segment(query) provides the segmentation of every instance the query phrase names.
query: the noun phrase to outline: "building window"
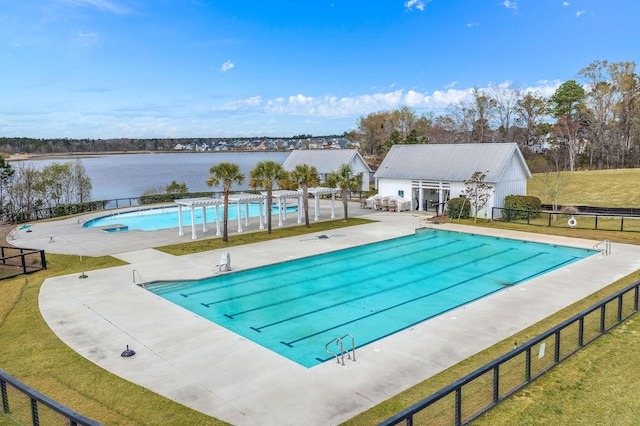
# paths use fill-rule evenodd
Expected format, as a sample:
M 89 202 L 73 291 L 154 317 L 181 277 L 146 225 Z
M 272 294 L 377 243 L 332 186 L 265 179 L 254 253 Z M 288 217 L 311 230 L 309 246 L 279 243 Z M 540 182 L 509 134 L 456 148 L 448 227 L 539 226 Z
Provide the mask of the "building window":
M 404 197 L 404 191 L 402 190 L 398 190 L 398 196 L 400 197 Z

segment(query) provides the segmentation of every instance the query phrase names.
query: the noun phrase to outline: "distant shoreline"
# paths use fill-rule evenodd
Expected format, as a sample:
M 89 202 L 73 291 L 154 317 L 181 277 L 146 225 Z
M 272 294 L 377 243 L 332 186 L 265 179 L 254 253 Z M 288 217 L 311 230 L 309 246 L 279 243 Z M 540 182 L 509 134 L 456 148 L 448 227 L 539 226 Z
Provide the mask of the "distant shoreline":
M 228 151 L 207 151 L 203 152 L 191 151 L 114 151 L 92 152 L 79 152 L 57 153 L 27 153 L 11 154 L 5 157 L 5 161 L 10 162 L 44 159 L 73 157 L 87 157 L 113 155 L 138 154 L 174 154 L 221 153 L 241 153 L 245 152 L 250 153 L 277 152 L 283 152 L 285 151 L 263 150 L 230 150 Z
M 135 154 L 156 153 L 157 151 L 110 151 L 106 152 L 80 152 L 58 153 L 27 153 L 11 154 L 4 159 L 7 161 L 20 161 L 35 160 L 43 158 L 53 158 L 58 157 L 62 158 L 72 156 L 76 156 L 80 157 L 87 156 L 106 155 L 127 154 Z M 166 151 L 160 151 L 164 153 Z

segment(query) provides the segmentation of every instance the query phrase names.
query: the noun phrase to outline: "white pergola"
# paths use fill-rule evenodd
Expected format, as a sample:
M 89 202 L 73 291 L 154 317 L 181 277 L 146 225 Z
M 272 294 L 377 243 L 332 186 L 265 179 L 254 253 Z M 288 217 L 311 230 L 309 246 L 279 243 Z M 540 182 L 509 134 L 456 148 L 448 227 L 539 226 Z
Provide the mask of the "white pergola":
M 319 202 L 320 196 L 325 195 L 331 194 L 331 219 L 335 219 L 335 194 L 339 192 L 339 189 L 335 188 L 316 187 L 314 188 L 308 188 L 308 193 L 314 195 L 314 211 L 315 215 L 314 217 L 314 221 L 318 221 L 320 208 L 319 207 Z M 299 192 L 302 193 L 302 191 Z
M 195 208 L 202 208 L 203 212 L 203 232 L 207 233 L 206 207 L 216 206 L 216 219 L 217 231 L 216 235 L 220 235 L 219 227 L 218 214 L 219 205 L 225 202 L 221 199 L 216 199 L 208 197 L 204 197 L 200 198 L 182 199 L 173 200 L 178 206 L 178 214 L 179 236 L 184 236 L 184 231 L 182 217 L 183 208 L 189 208 L 191 213 L 192 239 L 197 240 L 195 218 Z
M 202 232 L 207 233 L 207 216 L 206 211 L 207 207 L 216 206 L 216 235 L 221 236 L 220 221 L 220 206 L 224 206 L 224 200 L 220 198 L 201 197 L 203 198 L 180 199 L 174 200 L 178 207 L 178 214 L 179 236 L 184 236 L 184 228 L 182 218 L 183 207 L 190 209 L 191 217 L 192 240 L 197 239 L 195 219 L 195 208 L 202 208 L 203 214 L 203 223 Z M 229 205 L 235 204 L 237 209 L 238 233 L 243 232 L 242 221 L 242 206 L 245 205 L 245 226 L 249 227 L 249 203 L 258 203 L 260 207 L 259 216 L 259 229 L 264 229 L 264 222 L 266 218 L 266 208 L 272 208 L 266 205 L 266 191 L 261 194 L 234 194 L 229 196 Z M 302 205 L 302 190 L 292 191 L 286 190 L 272 192 L 273 201 L 278 203 L 278 226 L 283 227 L 286 220 L 287 199 L 294 197 L 297 201 L 297 223 L 301 223 L 304 216 Z M 320 196 L 331 194 L 331 218 L 335 219 L 335 195 L 340 189 L 332 188 L 317 187 L 308 189 L 308 194 L 314 195 L 314 221 L 318 221 L 320 216 L 320 209 L 319 202 Z
M 302 194 L 298 191 L 285 190 L 273 191 L 272 196 L 274 202 L 277 202 L 278 208 L 278 226 L 283 227 L 286 220 L 287 204 L 287 200 L 290 198 L 295 198 L 297 201 L 298 210 L 297 213 L 297 223 L 301 223 L 302 208 L 301 198 Z M 261 193 L 267 198 L 266 197 L 266 192 Z

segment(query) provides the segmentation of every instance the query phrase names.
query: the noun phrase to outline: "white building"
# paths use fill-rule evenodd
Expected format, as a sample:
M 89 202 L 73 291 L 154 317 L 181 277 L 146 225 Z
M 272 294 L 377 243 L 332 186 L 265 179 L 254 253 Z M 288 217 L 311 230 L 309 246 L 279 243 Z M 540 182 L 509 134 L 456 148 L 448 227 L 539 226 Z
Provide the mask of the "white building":
M 491 217 L 492 207 L 504 207 L 504 198 L 509 195 L 526 195 L 527 179 L 533 177 L 519 148 L 516 143 L 488 143 L 486 144 L 436 144 L 414 145 L 393 145 L 374 176 L 376 187 L 380 195 L 397 195 L 412 200 L 413 209 L 417 210 L 436 209 L 438 214 L 443 214 L 446 201 L 451 198 L 464 197 L 466 188 L 464 182 L 470 179 L 475 172 L 483 172 L 486 176 L 484 182 L 492 186 L 490 198 L 484 210 L 477 213 L 481 216 Z
M 291 152 L 283 164 L 283 168 L 287 171 L 291 171 L 298 165 L 305 164 L 316 167 L 321 177 L 321 183 L 325 182 L 328 174 L 332 172 L 338 171 L 342 164 L 350 164 L 354 175 L 362 173 L 363 177 L 362 182 L 361 191 L 369 191 L 371 169 L 369 167 L 357 150 L 353 149 L 327 149 L 325 150 L 295 150 Z

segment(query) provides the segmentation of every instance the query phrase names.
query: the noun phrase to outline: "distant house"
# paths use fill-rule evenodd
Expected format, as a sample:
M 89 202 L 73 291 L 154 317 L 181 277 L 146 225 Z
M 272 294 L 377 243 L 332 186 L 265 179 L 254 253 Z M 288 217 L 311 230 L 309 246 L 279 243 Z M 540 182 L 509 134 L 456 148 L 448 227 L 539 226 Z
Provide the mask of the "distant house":
M 443 214 L 446 201 L 450 198 L 463 197 L 466 187 L 464 182 L 470 179 L 476 171 L 486 174 L 485 182 L 492 186 L 490 199 L 483 212 L 478 213 L 491 217 L 492 207 L 504 207 L 504 198 L 509 195 L 526 195 L 527 181 L 532 175 L 519 148 L 516 143 L 489 143 L 485 144 L 437 144 L 415 145 L 393 145 L 374 175 L 376 187 L 380 195 L 395 195 L 412 200 L 413 210 L 437 209 L 438 214 Z
M 285 170 L 290 171 L 294 169 L 297 165 L 306 164 L 316 167 L 321 177 L 321 183 L 325 182 L 328 174 L 332 172 L 337 171 L 342 164 L 349 164 L 352 168 L 354 174 L 363 173 L 362 185 L 360 190 L 365 191 L 369 191 L 370 178 L 371 170 L 357 150 L 335 149 L 337 150 L 328 149 L 326 150 L 293 150 L 284 162 L 283 166 Z

